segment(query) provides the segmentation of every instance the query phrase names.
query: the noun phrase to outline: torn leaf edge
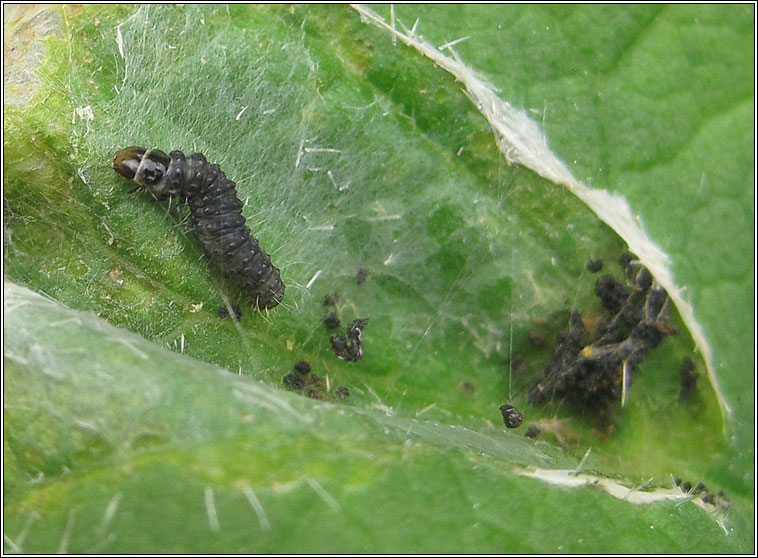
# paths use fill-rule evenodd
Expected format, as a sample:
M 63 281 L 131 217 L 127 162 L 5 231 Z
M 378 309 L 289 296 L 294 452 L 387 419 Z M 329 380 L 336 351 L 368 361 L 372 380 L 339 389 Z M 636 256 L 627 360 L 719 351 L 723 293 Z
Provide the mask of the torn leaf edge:
M 574 177 L 570 170 L 550 149 L 538 124 L 529 118 L 526 113 L 515 108 L 497 96 L 495 88 L 464 63 L 449 43 L 442 45 L 452 53 L 451 58 L 416 33 L 418 20 L 410 31 L 395 17 L 391 25 L 364 4 L 350 4 L 360 15 L 362 20 L 388 31 L 393 37 L 414 48 L 451 74 L 466 87 L 465 93 L 490 124 L 498 147 L 509 163 L 517 163 L 530 169 L 546 179 L 565 187 L 591 209 L 598 217 L 618 234 L 668 293 L 678 310 L 706 364 L 708 378 L 717 396 L 725 431 L 727 416 L 731 417 L 733 412 L 721 391 L 714 369 L 712 350 L 702 327 L 695 317 L 694 308 L 684 297 L 684 289 L 676 284 L 670 266 L 669 256 L 657 246 L 647 234 L 640 216 L 634 217 L 628 202 L 623 196 L 601 189 L 592 189 Z M 403 27 L 403 32 L 396 29 L 395 23 Z
M 671 501 L 678 504 L 690 501 L 707 513 L 709 517 L 715 521 L 725 534 L 729 535 L 730 531 L 726 524 L 726 513 L 715 505 L 707 503 L 684 492 L 678 488 L 660 488 L 649 490 L 643 490 L 639 488 L 630 488 L 612 479 L 596 475 L 581 473 L 577 470 L 543 469 L 536 469 L 516 470 L 517 475 L 538 480 L 556 486 L 560 486 L 568 488 L 595 487 L 618 499 L 636 505 L 645 505 L 658 502 Z

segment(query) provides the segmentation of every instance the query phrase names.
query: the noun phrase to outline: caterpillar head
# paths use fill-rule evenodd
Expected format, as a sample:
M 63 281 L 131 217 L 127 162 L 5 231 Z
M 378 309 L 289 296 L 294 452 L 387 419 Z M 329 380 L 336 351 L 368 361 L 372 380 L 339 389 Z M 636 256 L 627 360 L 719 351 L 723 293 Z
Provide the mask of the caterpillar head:
M 116 172 L 128 179 L 134 180 L 138 185 L 149 189 L 155 194 L 160 195 L 164 193 L 165 185 L 164 177 L 170 162 L 170 157 L 165 153 L 159 150 L 146 150 L 140 147 L 132 146 L 119 150 L 116 154 L 113 161 L 113 167 Z

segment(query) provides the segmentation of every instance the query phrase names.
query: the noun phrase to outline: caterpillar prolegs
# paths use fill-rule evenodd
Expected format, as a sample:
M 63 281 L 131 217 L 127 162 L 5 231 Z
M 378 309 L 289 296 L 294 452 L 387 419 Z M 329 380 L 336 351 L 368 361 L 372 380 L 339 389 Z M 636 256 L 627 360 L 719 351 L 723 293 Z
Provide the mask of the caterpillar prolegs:
M 128 147 L 117 151 L 113 161 L 113 167 L 116 172 L 138 184 L 137 189 L 148 189 L 160 199 L 179 197 L 179 201 L 189 206 L 193 228 L 209 259 L 221 269 L 222 273 L 255 298 L 259 308 L 270 308 L 275 306 L 283 299 L 285 287 L 281 280 L 279 271 L 271 262 L 269 255 L 261 249 L 258 242 L 251 234 L 241 213 L 242 203 L 236 193 L 235 183 L 226 177 L 217 164 L 208 163 L 202 154 L 196 153 L 187 157 L 180 151 L 173 151 L 168 154 L 156 149 L 149 150 L 139 147 Z

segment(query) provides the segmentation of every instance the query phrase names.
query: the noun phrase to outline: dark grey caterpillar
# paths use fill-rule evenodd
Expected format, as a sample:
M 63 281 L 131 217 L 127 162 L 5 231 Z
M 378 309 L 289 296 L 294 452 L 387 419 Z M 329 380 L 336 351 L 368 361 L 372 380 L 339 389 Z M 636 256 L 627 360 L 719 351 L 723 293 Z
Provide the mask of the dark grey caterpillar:
M 206 255 L 228 277 L 242 289 L 254 297 L 259 308 L 270 308 L 275 306 L 283 299 L 285 287 L 281 280 L 279 271 L 271 262 L 269 255 L 262 250 L 246 225 L 241 212 L 242 204 L 236 193 L 235 183 L 226 177 L 217 164 L 208 163 L 202 154 L 196 153 L 187 157 L 180 151 L 173 151 L 168 154 L 156 149 L 148 150 L 138 147 L 128 147 L 117 151 L 113 161 L 113 167 L 117 173 L 136 182 L 138 189 L 148 189 L 160 199 L 177 197 L 181 203 L 186 203 L 189 207 L 194 231 L 203 245 Z

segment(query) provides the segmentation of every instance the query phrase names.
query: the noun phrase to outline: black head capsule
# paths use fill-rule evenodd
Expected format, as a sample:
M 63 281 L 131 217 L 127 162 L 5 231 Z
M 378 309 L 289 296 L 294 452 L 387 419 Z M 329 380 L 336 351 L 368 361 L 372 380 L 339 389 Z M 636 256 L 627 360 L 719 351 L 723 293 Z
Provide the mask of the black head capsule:
M 116 172 L 127 178 L 135 181 L 138 185 L 147 187 L 158 195 L 164 194 L 163 179 L 168 169 L 171 157 L 162 151 L 156 149 L 146 150 L 140 147 L 133 146 L 119 150 L 116 154 L 113 161 L 113 167 Z
M 115 156 L 112 165 L 115 171 L 119 174 L 130 180 L 134 180 L 141 161 L 146 151 L 144 148 L 133 146 L 118 150 Z

